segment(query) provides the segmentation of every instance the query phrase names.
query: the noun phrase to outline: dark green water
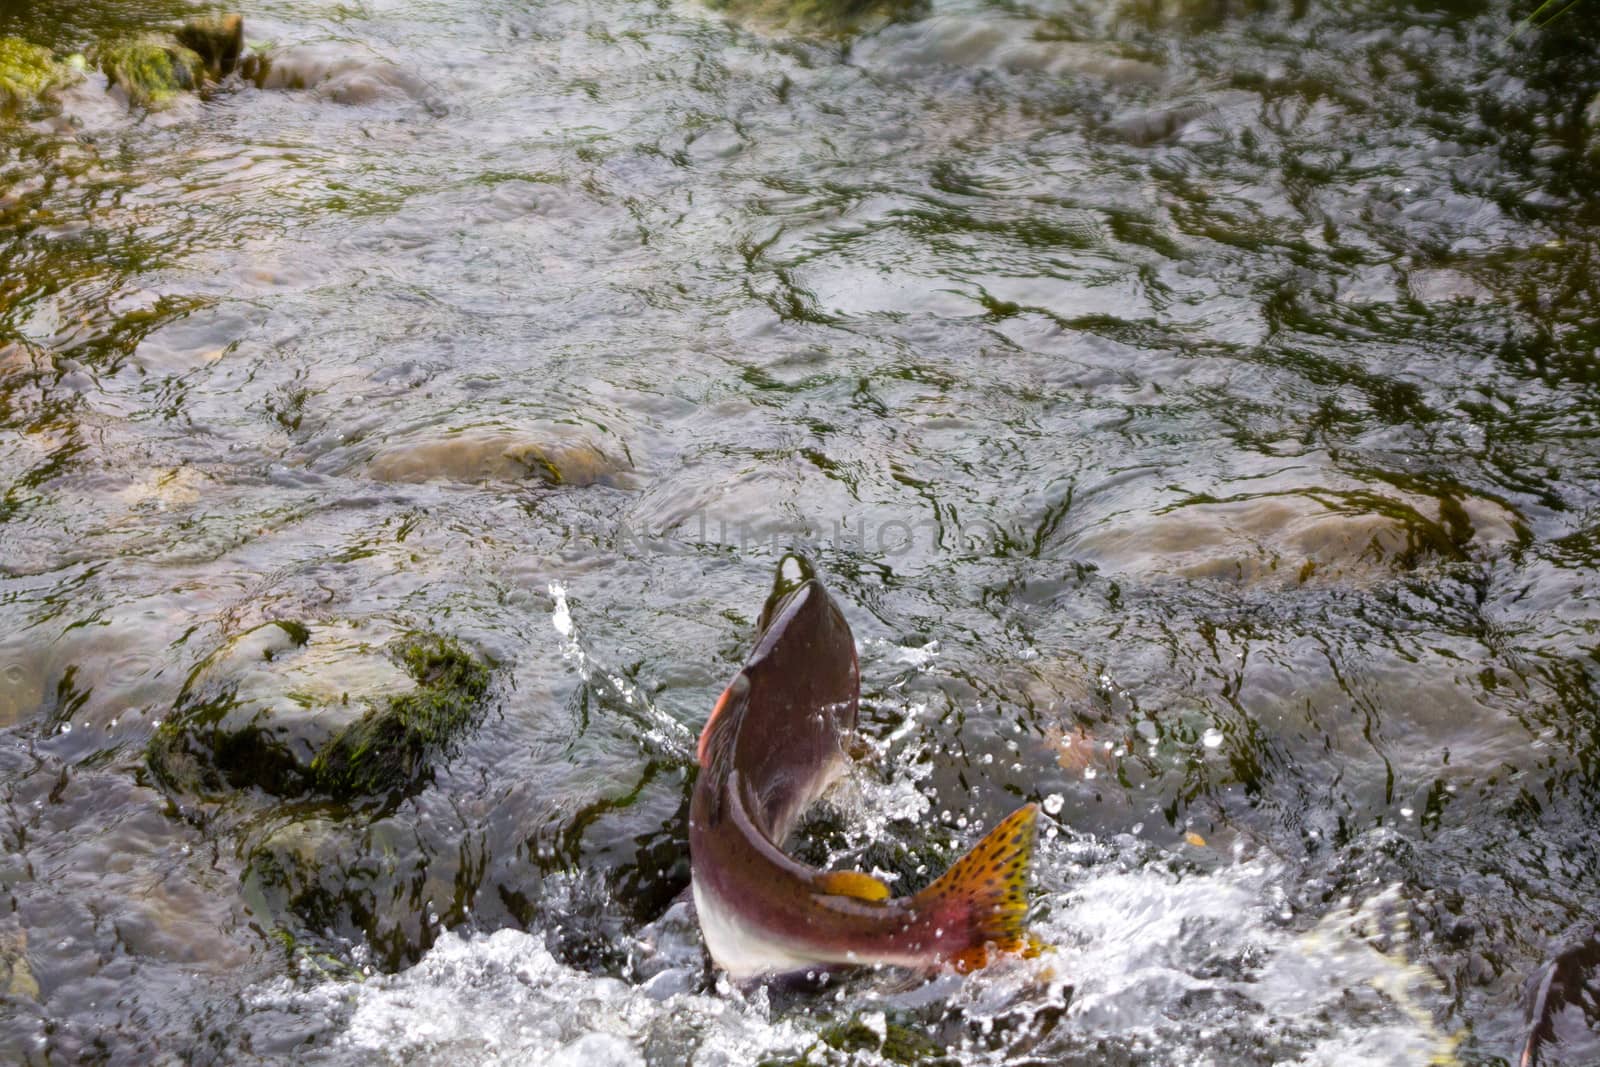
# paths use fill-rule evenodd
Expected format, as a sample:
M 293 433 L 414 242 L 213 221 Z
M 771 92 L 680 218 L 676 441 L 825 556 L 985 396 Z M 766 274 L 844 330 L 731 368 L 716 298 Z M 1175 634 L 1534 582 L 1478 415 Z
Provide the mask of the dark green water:
M 306 74 L 299 92 L 240 86 L 149 116 L 127 110 L 98 76 L 0 127 L 0 844 L 0 1059 L 33 1062 L 755 1062 L 765 1057 L 880 1063 L 885 1019 L 965 1062 L 1093 1064 L 1510 1063 L 1521 1039 L 1523 982 L 1600 918 L 1600 200 L 1595 11 L 1510 36 L 1529 4 L 947 3 L 853 36 L 804 35 L 679 2 L 301 2 L 244 6 L 248 37 Z M 745 998 L 700 974 L 696 931 L 667 907 L 688 882 L 685 812 L 694 732 L 748 648 L 774 562 L 791 545 L 807 546 L 857 633 L 870 756 L 797 848 L 919 881 L 1024 798 L 1045 799 L 1061 825 L 1038 857 L 1039 931 L 1059 947 L 1048 962 L 928 996 L 871 974 L 819 999 Z M 260 685 L 382 689 L 393 682 L 377 647 L 408 629 L 449 634 L 495 664 L 487 704 L 419 791 L 379 808 L 239 788 L 185 793 L 151 774 L 146 745 L 256 626 L 296 621 L 324 654 Z M 3 5 L 0 28 L 69 53 L 109 26 L 157 18 L 158 5 Z M 1580 1019 L 1552 1063 L 1595 1062 Z

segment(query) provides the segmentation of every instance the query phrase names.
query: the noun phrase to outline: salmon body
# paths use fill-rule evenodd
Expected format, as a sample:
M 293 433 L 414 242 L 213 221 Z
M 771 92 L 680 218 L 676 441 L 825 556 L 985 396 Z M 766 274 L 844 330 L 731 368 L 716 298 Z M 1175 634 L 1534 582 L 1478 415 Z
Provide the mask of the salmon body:
M 853 636 L 843 616 L 803 558 L 790 555 L 781 562 L 756 647 L 715 706 L 698 742 L 699 775 L 691 801 L 690 832 L 693 895 L 702 932 L 713 961 L 738 981 L 796 972 L 821 965 L 886 964 L 923 969 L 949 965 L 965 971 L 983 965 L 992 953 L 1024 950 L 1027 868 L 1034 837 L 1036 806 L 1029 804 L 1011 814 L 932 885 L 916 895 L 892 899 L 884 882 L 858 871 L 819 872 L 788 857 L 780 847 L 803 813 L 847 767 L 846 747 L 855 730 L 859 693 L 859 672 Z

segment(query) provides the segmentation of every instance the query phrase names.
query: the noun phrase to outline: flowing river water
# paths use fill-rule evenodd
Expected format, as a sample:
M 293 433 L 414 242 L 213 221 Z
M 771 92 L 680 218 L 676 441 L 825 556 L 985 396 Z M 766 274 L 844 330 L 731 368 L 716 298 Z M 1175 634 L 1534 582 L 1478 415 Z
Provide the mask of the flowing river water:
M 298 0 L 243 5 L 247 38 L 292 75 L 279 88 L 234 82 L 153 113 L 130 107 L 95 73 L 0 128 L 0 1060 L 36 1063 L 607 1063 L 1508 1064 L 1522 1041 L 1524 986 L 1547 960 L 1590 936 L 1600 908 L 1600 311 L 1600 72 L 1590 3 L 1543 30 L 1512 31 L 1531 5 L 1263 0 L 938 0 L 838 30 L 677 0 Z M 1051 815 L 1036 861 L 1035 928 L 1055 951 L 963 981 L 863 972 L 816 994 L 732 989 L 706 972 L 684 891 L 694 734 L 749 647 L 775 561 L 790 546 L 808 550 L 855 630 L 862 661 L 864 754 L 792 847 L 920 885 L 1024 798 Z M 412 787 L 377 805 L 238 779 L 181 789 L 151 753 L 205 685 L 279 695 L 278 711 L 405 683 L 388 643 L 418 629 L 454 640 L 491 667 L 479 709 Z M 179 9 L 131 2 L 0 6 L 0 28 L 67 55 L 103 33 L 177 16 Z M 1570 1009 L 1544 1063 L 1595 1063 L 1599 1047 Z

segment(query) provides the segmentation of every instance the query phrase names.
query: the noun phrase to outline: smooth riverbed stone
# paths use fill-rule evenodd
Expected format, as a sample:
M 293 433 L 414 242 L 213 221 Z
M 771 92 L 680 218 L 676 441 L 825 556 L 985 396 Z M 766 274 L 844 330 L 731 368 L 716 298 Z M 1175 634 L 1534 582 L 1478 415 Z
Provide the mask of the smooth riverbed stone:
M 1311 581 L 1370 581 L 1417 566 L 1426 559 L 1460 559 L 1516 542 L 1518 517 L 1494 502 L 1478 499 L 1441 503 L 1409 494 L 1393 497 L 1308 491 L 1300 493 L 1276 493 L 1246 499 L 1186 504 L 1135 517 L 1118 516 L 1077 536 L 1071 544 L 1071 555 L 1109 573 L 1223 580 L 1242 584 L 1273 583 L 1299 584 Z
M 489 431 L 468 431 L 459 434 L 386 445 L 367 462 L 367 475 L 379 481 L 403 482 L 452 481 L 473 483 L 485 481 L 519 482 L 533 480 L 547 484 L 580 487 L 593 485 L 624 486 L 629 481 L 624 467 L 590 442 L 579 440 L 544 440 L 519 434 Z

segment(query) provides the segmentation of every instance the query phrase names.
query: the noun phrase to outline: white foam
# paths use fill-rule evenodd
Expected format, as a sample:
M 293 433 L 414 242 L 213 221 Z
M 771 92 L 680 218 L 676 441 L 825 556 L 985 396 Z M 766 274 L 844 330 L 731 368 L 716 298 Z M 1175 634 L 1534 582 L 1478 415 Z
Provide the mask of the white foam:
M 255 1006 L 324 1014 L 346 1005 L 349 1013 L 344 1029 L 328 1050 L 330 1060 L 359 1063 L 428 1062 L 487 1067 L 539 1063 L 552 1067 L 630 1067 L 645 1062 L 645 1047 L 682 1049 L 684 1059 L 692 1052 L 696 1063 L 733 1065 L 754 1062 L 764 1055 L 805 1047 L 813 1038 L 811 1031 L 785 1021 L 766 1018 L 761 1004 L 733 993 L 676 992 L 657 999 L 649 991 L 656 982 L 634 985 L 572 969 L 552 957 L 540 937 L 510 929 L 483 936 L 444 935 L 417 965 L 404 972 L 359 983 L 334 982 L 309 990 L 296 990 L 281 982 L 260 988 L 252 999 Z
M 1052 915 L 1036 931 L 1057 946 L 1049 959 L 1074 985 L 1068 1016 L 1081 1037 L 1145 1035 L 1146 1042 L 1166 1049 L 1162 1062 L 1216 1063 L 1210 1051 L 1227 1047 L 1227 1036 L 1279 1041 L 1296 1056 L 1284 1064 L 1367 1066 L 1446 1062 L 1460 1037 L 1434 1025 L 1447 1000 L 1439 979 L 1407 958 L 1408 925 L 1398 887 L 1390 886 L 1360 902 L 1334 910 L 1307 927 L 1291 922 L 1280 883 L 1287 872 L 1273 861 L 1257 859 L 1204 874 L 1174 875 L 1154 866 L 1092 873 L 1047 902 Z
M 1071 1057 L 1114 1046 L 1163 1064 L 1223 1065 L 1242 1048 L 1274 1048 L 1285 1067 L 1373 1067 L 1449 1061 L 1457 1037 L 1434 1024 L 1447 1002 L 1437 978 L 1406 958 L 1407 931 L 1400 892 L 1392 887 L 1305 925 L 1284 922 L 1283 867 L 1267 859 L 1239 862 L 1210 873 L 1175 875 L 1154 864 L 1119 864 L 1116 845 L 1078 840 L 1048 854 L 1045 882 L 1064 887 L 1045 895 L 1036 932 L 1055 948 L 1036 960 L 1008 963 L 965 979 L 949 974 L 931 983 L 908 984 L 902 974 L 871 976 L 775 1012 L 761 991 L 746 997 L 723 980 L 708 992 L 701 980 L 699 934 L 681 905 L 631 940 L 639 963 L 630 982 L 573 969 L 550 955 L 539 936 L 511 930 L 476 936 L 443 935 L 419 964 L 400 974 L 298 989 L 283 981 L 258 988 L 251 1001 L 258 1007 L 345 1020 L 325 1057 L 339 1063 L 570 1064 L 592 1067 L 658 1062 L 735 1065 L 799 1055 L 816 1046 L 827 1023 L 856 1014 L 875 1033 L 881 1021 L 943 1013 L 964 1022 L 952 1053 L 968 1064 L 1004 1064 L 1018 1055 Z M 1061 1016 L 1048 1034 L 1032 1033 L 1030 1020 Z

